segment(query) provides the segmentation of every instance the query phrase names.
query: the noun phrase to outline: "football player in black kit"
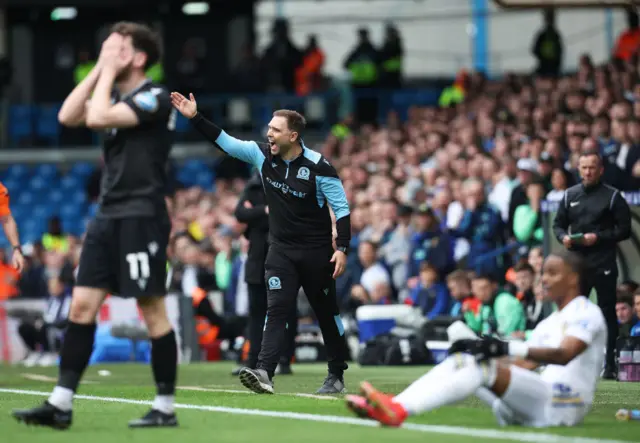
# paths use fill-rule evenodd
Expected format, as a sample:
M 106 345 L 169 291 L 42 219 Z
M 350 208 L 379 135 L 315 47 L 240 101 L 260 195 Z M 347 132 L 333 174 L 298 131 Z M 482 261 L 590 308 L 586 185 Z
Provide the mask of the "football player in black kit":
M 68 96 L 59 113 L 59 121 L 66 126 L 85 126 L 104 133 L 104 166 L 98 212 L 95 219 L 89 225 L 81 255 L 76 284 L 74 288 L 68 324 L 61 351 L 58 382 L 51 395 L 42 405 L 32 409 L 14 411 L 13 416 L 23 423 L 66 429 L 72 424 L 72 400 L 92 353 L 96 328 L 96 315 L 107 294 L 135 298 L 144 317 L 152 344 L 151 365 L 157 391 L 151 410 L 143 418 L 129 422 L 130 427 L 177 426 L 174 410 L 174 398 L 178 359 L 176 338 L 165 309 L 166 252 L 170 231 L 170 223 L 164 198 L 168 180 L 166 172 L 175 117 L 167 90 L 146 78 L 145 70 L 159 60 L 161 46 L 158 36 L 145 25 L 123 22 L 114 25 L 102 48 L 96 67 Z

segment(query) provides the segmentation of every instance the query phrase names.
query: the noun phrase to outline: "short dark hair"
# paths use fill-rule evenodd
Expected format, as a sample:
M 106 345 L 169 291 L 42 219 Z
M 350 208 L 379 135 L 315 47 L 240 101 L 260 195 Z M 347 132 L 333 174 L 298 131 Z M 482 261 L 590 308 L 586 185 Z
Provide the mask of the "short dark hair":
M 527 262 L 519 262 L 514 268 L 515 273 L 525 271 L 532 273 L 533 275 L 535 272 L 532 266 Z
M 595 156 L 597 157 L 598 161 L 601 166 L 604 164 L 603 161 L 602 155 L 597 151 L 593 150 L 587 150 L 580 153 L 579 158 L 581 158 Z
M 143 24 L 123 21 L 115 24 L 110 28 L 110 33 L 117 33 L 127 37 L 131 37 L 133 46 L 135 50 L 145 53 L 147 57 L 145 65 L 145 70 L 155 64 L 160 60 L 162 53 L 162 49 L 159 35 L 149 27 Z
M 584 264 L 583 260 L 580 256 L 575 253 L 567 251 L 558 251 L 550 254 L 550 256 L 554 256 L 560 258 L 571 270 L 574 273 L 581 277 L 583 274 Z
M 296 111 L 284 109 L 279 109 L 281 110 L 277 110 L 273 113 L 273 117 L 284 117 L 287 122 L 288 129 L 294 132 L 298 133 L 298 140 L 300 140 L 305 129 L 306 125 L 306 120 L 303 115 Z
M 634 302 L 632 294 L 625 291 L 624 291 L 620 293 L 618 293 L 616 299 L 616 303 L 622 303 L 626 304 L 630 306 L 633 306 Z
M 496 283 L 499 281 L 498 280 L 495 276 L 488 272 L 480 272 L 482 273 L 478 273 L 473 276 L 472 276 L 471 280 L 486 280 L 490 282 L 491 283 Z

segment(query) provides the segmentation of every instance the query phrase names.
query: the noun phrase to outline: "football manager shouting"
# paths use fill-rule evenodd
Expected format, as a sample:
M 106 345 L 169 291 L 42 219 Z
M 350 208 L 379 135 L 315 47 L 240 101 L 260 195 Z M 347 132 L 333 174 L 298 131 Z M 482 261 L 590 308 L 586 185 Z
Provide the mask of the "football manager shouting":
M 305 118 L 295 111 L 285 110 L 275 111 L 267 132 L 268 143 L 259 144 L 254 141 L 241 141 L 231 136 L 199 114 L 193 93 L 189 99 L 175 92 L 171 95 L 173 106 L 189 119 L 197 130 L 223 152 L 255 166 L 260 173 L 265 191 L 266 203 L 269 208 L 269 247 L 265 263 L 265 278 L 267 285 L 267 315 L 260 354 L 256 368 L 243 368 L 239 374 L 242 385 L 257 393 L 274 393 L 274 388 L 272 379 L 285 341 L 286 322 L 301 285 L 314 311 L 322 332 L 328 358 L 329 373 L 318 393 L 329 394 L 341 393 L 345 390 L 343 373 L 347 368 L 346 360 L 348 355 L 343 325 L 339 313 L 334 279 L 344 272 L 351 232 L 349 207 L 343 186 L 333 166 L 320 154 L 307 148 L 301 139 L 305 124 Z M 333 210 L 336 220 L 337 248 L 334 252 L 332 222 L 328 205 Z
M 629 238 L 631 231 L 631 216 L 629 206 L 620 191 L 602 182 L 602 177 L 604 170 L 602 157 L 596 151 L 587 151 L 580 155 L 578 167 L 582 182 L 566 190 L 563 198 L 560 202 L 553 226 L 555 236 L 566 248 L 581 255 L 584 259 L 586 269 L 581 280 L 581 293 L 588 297 L 592 289 L 596 290 L 598 303 L 607 322 L 608 336 L 605 367 L 602 378 L 616 379 L 615 350 L 618 328 L 615 306 L 616 302 L 616 287 L 618 275 L 616 257 L 616 244 Z

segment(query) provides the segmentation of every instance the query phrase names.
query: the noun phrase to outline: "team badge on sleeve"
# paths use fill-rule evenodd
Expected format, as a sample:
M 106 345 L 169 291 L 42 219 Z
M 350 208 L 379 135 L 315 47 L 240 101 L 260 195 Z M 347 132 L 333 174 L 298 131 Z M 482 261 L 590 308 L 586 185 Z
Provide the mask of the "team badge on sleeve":
M 134 103 L 142 110 L 151 113 L 155 112 L 158 108 L 158 104 L 159 105 L 157 96 L 150 92 L 140 92 L 133 97 Z

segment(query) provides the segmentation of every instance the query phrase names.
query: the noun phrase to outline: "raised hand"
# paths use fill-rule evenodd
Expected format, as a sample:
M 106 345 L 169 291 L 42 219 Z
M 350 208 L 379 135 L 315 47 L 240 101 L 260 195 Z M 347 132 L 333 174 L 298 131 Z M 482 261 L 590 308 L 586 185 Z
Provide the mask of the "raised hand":
M 188 99 L 181 94 L 177 92 L 171 92 L 171 101 L 173 106 L 184 116 L 189 119 L 193 118 L 197 113 L 197 104 L 194 96 L 191 92 Z

